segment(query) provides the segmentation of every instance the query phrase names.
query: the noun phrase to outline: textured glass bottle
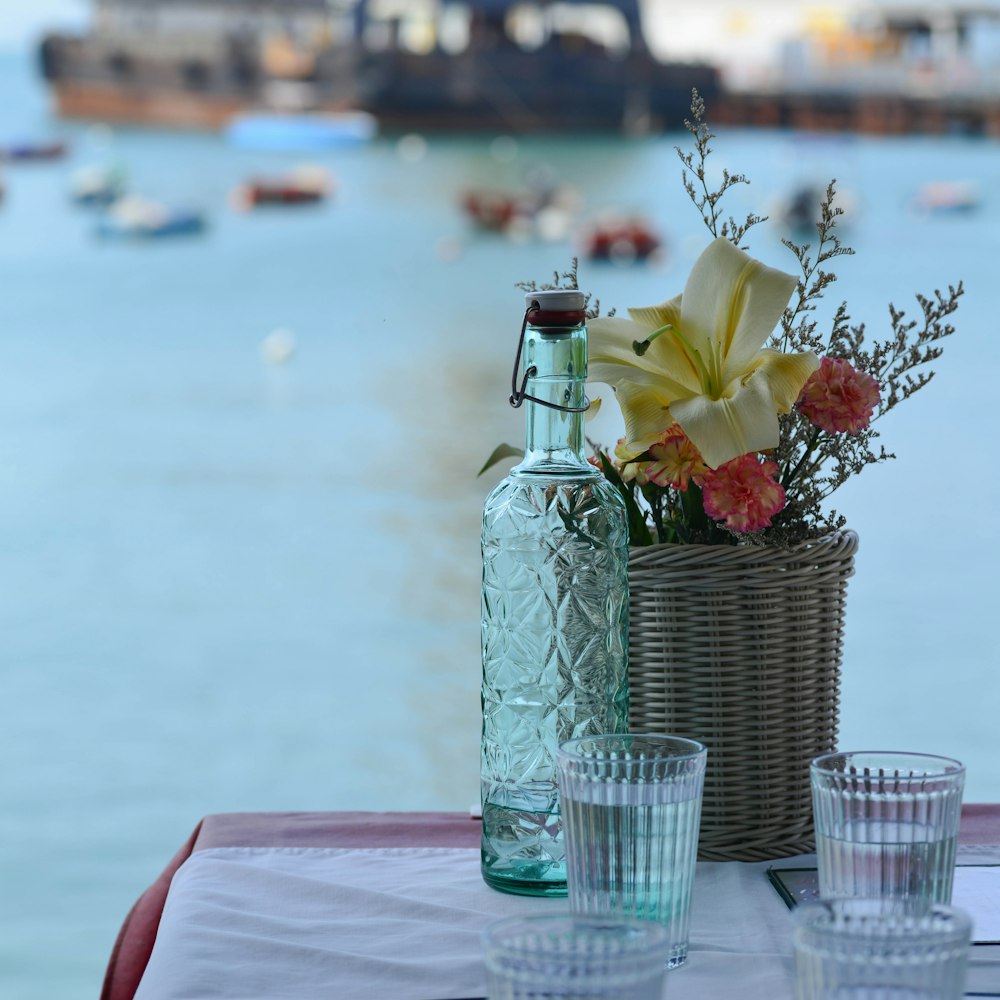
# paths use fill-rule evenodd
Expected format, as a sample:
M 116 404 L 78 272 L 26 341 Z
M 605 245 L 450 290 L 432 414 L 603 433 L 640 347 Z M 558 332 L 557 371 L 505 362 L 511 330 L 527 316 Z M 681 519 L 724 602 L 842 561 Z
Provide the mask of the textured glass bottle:
M 583 411 L 586 407 L 587 346 L 583 294 L 572 290 L 528 293 L 523 336 L 523 380 L 518 390 L 516 366 L 512 404 L 526 403 L 526 457 L 487 497 L 483 515 L 481 796 L 483 817 L 482 870 L 486 883 L 504 891 L 532 895 L 566 895 L 566 878 L 557 790 L 556 748 L 563 739 L 627 729 L 628 536 L 625 509 L 619 494 L 584 457 Z

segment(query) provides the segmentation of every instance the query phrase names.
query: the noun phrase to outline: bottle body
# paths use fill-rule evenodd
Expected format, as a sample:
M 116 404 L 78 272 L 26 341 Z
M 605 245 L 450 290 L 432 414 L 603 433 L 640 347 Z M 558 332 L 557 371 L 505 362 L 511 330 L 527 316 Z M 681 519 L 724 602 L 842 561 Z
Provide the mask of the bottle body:
M 494 887 L 534 895 L 563 895 L 566 881 L 554 752 L 561 741 L 585 735 L 627 730 L 627 531 L 617 495 L 606 481 L 521 481 L 512 476 L 493 491 L 485 505 L 483 539 L 482 643 L 483 657 L 481 782 L 483 822 L 482 861 L 484 879 Z
M 487 883 L 500 890 L 531 895 L 566 895 L 566 881 L 555 759 L 557 745 L 568 738 L 627 730 L 628 535 L 624 505 L 617 491 L 583 457 L 582 414 L 528 404 L 526 460 L 493 490 L 485 502 L 482 535 L 482 694 L 481 793 L 483 819 L 482 872 Z M 546 339 L 537 352 L 526 341 L 526 369 L 536 371 L 528 385 L 543 398 L 582 402 L 586 372 L 585 333 L 582 360 L 571 343 L 557 343 L 557 334 L 542 332 Z

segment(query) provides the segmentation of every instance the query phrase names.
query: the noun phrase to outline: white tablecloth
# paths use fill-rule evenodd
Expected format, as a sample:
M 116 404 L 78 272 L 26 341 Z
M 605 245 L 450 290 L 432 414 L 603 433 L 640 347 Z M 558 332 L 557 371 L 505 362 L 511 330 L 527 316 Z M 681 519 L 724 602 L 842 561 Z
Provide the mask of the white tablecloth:
M 486 996 L 479 932 L 487 924 L 506 915 L 567 911 L 567 900 L 520 897 L 492 891 L 481 880 L 478 850 L 441 848 L 373 849 L 272 848 L 221 848 L 196 852 L 176 873 L 165 906 L 156 942 L 135 1000 L 353 1000 L 422 1000 Z M 699 863 L 696 876 L 688 963 L 668 974 L 668 1000 L 790 1000 L 793 994 L 790 912 L 766 879 L 764 864 Z M 996 949 L 974 949 L 977 978 L 966 988 L 1000 993 L 1000 961 Z M 781 860 L 781 868 L 813 862 L 806 858 Z

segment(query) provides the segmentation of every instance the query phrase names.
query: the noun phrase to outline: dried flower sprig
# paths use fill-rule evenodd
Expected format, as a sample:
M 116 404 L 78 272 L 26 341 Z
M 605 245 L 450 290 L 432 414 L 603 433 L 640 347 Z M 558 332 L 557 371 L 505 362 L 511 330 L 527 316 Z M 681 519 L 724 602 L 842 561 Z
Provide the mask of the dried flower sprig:
M 721 184 L 715 191 L 708 188 L 707 171 L 707 161 L 713 150 L 711 143 L 716 137 L 710 130 L 704 119 L 705 111 L 704 101 L 695 89 L 692 95 L 692 119 L 685 119 L 685 127 L 693 136 L 696 148 L 687 154 L 679 146 L 675 148 L 684 166 L 681 176 L 683 185 L 691 200 L 701 214 L 706 226 L 713 236 L 726 238 L 739 248 L 747 249 L 741 244 L 747 232 L 754 226 L 765 221 L 767 217 L 750 213 L 742 224 L 738 224 L 733 218 L 723 219 L 718 205 L 728 191 L 735 186 L 751 184 L 744 174 L 731 174 L 723 168 Z
M 632 545 L 671 542 L 793 544 L 845 527 L 845 517 L 823 505 L 838 488 L 867 467 L 895 457 L 879 443 L 875 422 L 934 379 L 930 365 L 942 355 L 942 341 L 955 331 L 950 320 L 964 292 L 962 282 L 932 296 L 916 295 L 922 316 L 915 319 L 889 304 L 890 337 L 867 344 L 865 324 L 854 324 L 845 301 L 836 308 L 824 333 L 817 318 L 818 306 L 838 279 L 832 262 L 855 252 L 840 238 L 836 180 L 830 181 L 819 204 L 815 244 L 781 240 L 797 261 L 798 277 L 766 267 L 747 255 L 746 235 L 767 217 L 750 213 L 742 223 L 723 213 L 724 196 L 749 178 L 723 170 L 718 187 L 710 187 L 708 163 L 716 137 L 704 122 L 705 104 L 695 91 L 686 127 L 695 142 L 691 153 L 678 148 L 684 188 L 714 240 L 693 267 L 683 294 L 658 306 L 629 310 L 629 320 L 601 316 L 599 301 L 586 298 L 591 334 L 591 378 L 614 386 L 626 422 L 626 435 L 611 453 L 593 444 L 596 463 L 625 498 Z M 577 260 L 549 284 L 521 283 L 522 289 L 579 288 Z M 502 445 L 483 469 L 516 450 Z

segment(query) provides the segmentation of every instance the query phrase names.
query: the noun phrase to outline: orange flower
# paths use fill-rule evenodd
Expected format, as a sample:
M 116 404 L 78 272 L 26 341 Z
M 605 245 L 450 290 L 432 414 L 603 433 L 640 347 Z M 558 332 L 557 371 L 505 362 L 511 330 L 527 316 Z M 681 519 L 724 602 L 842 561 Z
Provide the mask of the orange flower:
M 626 483 L 635 480 L 639 486 L 644 485 L 648 482 L 646 471 L 649 462 L 638 462 L 634 460 L 643 452 L 628 448 L 624 438 L 620 438 L 615 447 L 615 461 L 618 466 L 622 480 Z
M 691 479 L 703 475 L 708 469 L 698 450 L 676 423 L 662 438 L 648 449 L 654 461 L 648 464 L 645 473 L 650 481 L 661 487 L 670 486 L 685 492 Z
M 703 493 L 704 509 L 709 516 L 718 521 L 724 521 L 726 526 L 734 531 L 751 532 L 770 526 L 772 517 L 786 505 L 784 488 L 773 479 L 778 467 L 774 461 L 760 461 L 755 454 L 744 454 L 705 474 L 700 482 Z

